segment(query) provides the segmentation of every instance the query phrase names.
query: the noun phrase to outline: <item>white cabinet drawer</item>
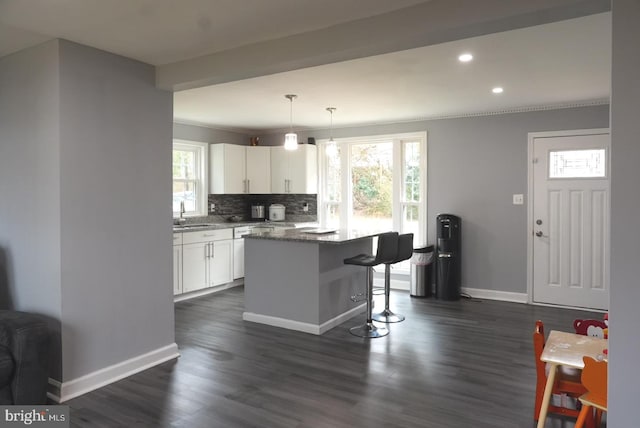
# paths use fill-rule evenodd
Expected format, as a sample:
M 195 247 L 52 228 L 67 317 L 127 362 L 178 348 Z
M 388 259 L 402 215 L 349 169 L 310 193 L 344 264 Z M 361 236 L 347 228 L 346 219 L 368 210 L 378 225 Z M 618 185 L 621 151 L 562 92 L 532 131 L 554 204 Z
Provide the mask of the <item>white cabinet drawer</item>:
M 183 232 L 183 244 L 187 244 L 201 242 L 213 241 L 222 240 L 233 239 L 233 231 L 232 227 L 227 229 L 222 229 L 208 230 L 188 232 Z

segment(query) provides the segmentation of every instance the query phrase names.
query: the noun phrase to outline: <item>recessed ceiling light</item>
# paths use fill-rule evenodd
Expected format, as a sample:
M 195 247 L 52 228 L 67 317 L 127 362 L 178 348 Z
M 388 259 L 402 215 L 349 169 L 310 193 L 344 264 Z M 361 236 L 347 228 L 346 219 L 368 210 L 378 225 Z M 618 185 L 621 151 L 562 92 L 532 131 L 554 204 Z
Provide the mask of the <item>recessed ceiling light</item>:
M 492 90 L 492 92 L 495 94 L 499 94 L 504 92 L 502 91 L 504 91 L 502 87 L 494 87 Z
M 473 55 L 469 53 L 462 53 L 458 58 L 460 62 L 469 62 L 473 59 Z

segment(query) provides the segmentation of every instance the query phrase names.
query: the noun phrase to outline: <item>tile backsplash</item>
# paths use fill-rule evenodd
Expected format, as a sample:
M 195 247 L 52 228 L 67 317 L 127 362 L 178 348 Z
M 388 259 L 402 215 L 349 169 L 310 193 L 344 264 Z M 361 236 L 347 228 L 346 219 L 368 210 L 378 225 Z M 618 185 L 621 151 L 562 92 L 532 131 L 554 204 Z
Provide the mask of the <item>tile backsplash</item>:
M 317 221 L 317 194 L 254 194 L 250 195 L 238 194 L 210 194 L 208 197 L 209 215 L 216 215 L 226 217 L 234 215 L 240 216 L 245 220 L 250 220 L 251 204 L 261 204 L 265 206 L 267 216 L 269 204 L 283 204 L 286 208 L 286 218 L 303 218 L 309 221 Z M 214 212 L 211 211 L 211 204 L 215 204 L 215 208 Z M 308 206 L 308 211 L 304 211 L 305 202 Z

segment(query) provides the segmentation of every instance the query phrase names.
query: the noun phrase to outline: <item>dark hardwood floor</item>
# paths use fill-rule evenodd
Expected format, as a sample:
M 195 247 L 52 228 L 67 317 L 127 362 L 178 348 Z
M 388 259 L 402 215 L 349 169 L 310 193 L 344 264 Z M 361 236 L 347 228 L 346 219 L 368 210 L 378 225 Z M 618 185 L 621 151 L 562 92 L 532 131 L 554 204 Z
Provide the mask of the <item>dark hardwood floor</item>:
M 239 288 L 176 304 L 176 339 L 182 356 L 177 360 L 165 363 L 67 402 L 71 409 L 71 427 L 244 427 L 277 428 L 396 427 L 461 428 L 532 427 L 535 377 L 532 336 L 535 319 L 543 319 L 547 333 L 553 329 L 571 331 L 574 318 L 600 318 L 602 314 L 485 300 L 465 300 L 450 302 L 409 297 L 407 292 L 392 292 L 392 307 L 407 317 L 405 322 L 389 325 L 390 335 L 370 341 L 349 335 L 348 328 L 364 321 L 362 314 L 320 336 L 316 336 L 242 321 L 243 289 Z M 555 418 L 547 422 L 547 427 L 570 428 L 574 423 Z

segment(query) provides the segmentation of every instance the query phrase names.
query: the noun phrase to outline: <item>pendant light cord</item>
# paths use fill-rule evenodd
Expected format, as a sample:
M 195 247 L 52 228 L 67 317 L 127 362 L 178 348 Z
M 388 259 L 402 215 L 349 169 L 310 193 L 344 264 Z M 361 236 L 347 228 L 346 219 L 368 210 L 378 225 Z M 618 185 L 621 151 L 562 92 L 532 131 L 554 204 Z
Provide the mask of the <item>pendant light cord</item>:
M 333 140 L 332 135 L 332 121 L 333 113 L 333 109 L 331 109 L 330 112 L 330 138 L 331 142 Z
M 330 112 L 330 141 L 333 141 L 333 114 L 336 109 L 335 107 L 327 107 L 326 110 Z

